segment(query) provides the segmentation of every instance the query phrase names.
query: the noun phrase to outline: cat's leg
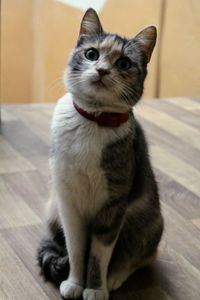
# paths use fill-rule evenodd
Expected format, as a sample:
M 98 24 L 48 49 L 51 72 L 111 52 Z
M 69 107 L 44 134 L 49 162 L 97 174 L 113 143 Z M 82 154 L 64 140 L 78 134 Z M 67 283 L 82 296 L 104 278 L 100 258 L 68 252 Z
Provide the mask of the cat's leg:
M 121 266 L 121 269 L 117 270 L 117 271 L 110 274 L 109 273 L 108 280 L 108 289 L 109 291 L 113 291 L 119 289 L 122 285 L 129 277 L 132 273 L 134 273 L 136 269 L 133 267 L 132 269 L 130 266 L 126 265 L 127 266 Z
M 135 271 L 148 265 L 152 264 L 156 258 L 156 251 L 154 254 L 147 258 L 137 262 L 133 259 L 131 262 L 131 260 L 120 264 L 119 262 L 118 268 L 116 268 L 110 272 L 109 271 L 108 280 L 108 290 L 110 291 L 114 291 L 120 288 Z
M 147 206 L 145 213 L 141 212 L 140 215 L 137 210 L 137 216 L 133 215 L 126 220 L 122 228 L 113 252 L 112 258 L 110 262 L 108 276 L 108 287 L 109 291 L 115 290 L 119 288 L 128 278 L 134 271 L 152 263 L 155 259 L 158 245 L 162 234 L 163 228 L 163 221 L 161 215 L 158 213 L 148 213 L 148 208 Z
M 136 267 L 137 261 L 140 259 L 134 254 L 136 254 L 134 250 L 136 246 L 134 243 L 134 236 L 133 236 L 127 232 L 127 236 L 123 239 L 123 235 L 124 231 L 125 231 L 124 226 L 121 231 L 114 249 L 112 257 L 110 262 L 107 279 L 108 289 L 110 291 L 117 290 L 128 278 L 137 268 Z
M 74 206 L 68 200 L 67 205 L 64 201 L 60 201 L 60 205 L 59 210 L 62 223 L 64 231 L 67 248 L 68 253 L 69 257 L 70 269 L 69 275 L 67 280 L 63 281 L 60 286 L 60 292 L 63 297 L 69 299 L 74 299 L 78 298 L 82 295 L 84 282 L 84 259 L 86 243 L 86 234 L 85 225 L 83 220 Z
M 107 287 L 107 277 L 108 267 L 113 251 L 113 250 L 123 222 L 124 209 L 117 203 L 114 202 L 110 205 L 102 209 L 95 219 L 93 226 L 93 231 L 90 252 L 88 263 L 87 274 L 86 288 L 84 291 L 83 296 L 84 300 L 107 300 L 109 297 L 109 293 Z
M 107 300 L 109 297 L 109 295 L 107 287 L 107 272 L 108 266 L 113 249 L 114 245 L 114 241 L 108 245 L 107 245 L 103 243 L 95 237 L 93 237 L 93 241 L 92 242 L 90 255 L 88 263 L 87 278 L 86 288 L 84 291 L 83 296 L 84 300 L 94 300 L 92 299 L 101 300 Z

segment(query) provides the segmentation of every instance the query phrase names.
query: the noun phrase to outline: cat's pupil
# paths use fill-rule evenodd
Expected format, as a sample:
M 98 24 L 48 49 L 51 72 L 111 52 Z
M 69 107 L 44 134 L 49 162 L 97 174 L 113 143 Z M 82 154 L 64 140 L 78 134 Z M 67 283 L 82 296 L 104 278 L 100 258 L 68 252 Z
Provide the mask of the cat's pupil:
M 131 60 L 130 62 L 129 58 L 123 57 L 125 58 L 121 58 L 117 60 L 116 64 L 118 68 L 122 70 L 126 70 L 130 68 L 131 66 Z
M 96 49 L 92 48 L 87 50 L 86 49 L 85 56 L 88 60 L 94 61 L 98 60 L 99 56 L 99 53 Z

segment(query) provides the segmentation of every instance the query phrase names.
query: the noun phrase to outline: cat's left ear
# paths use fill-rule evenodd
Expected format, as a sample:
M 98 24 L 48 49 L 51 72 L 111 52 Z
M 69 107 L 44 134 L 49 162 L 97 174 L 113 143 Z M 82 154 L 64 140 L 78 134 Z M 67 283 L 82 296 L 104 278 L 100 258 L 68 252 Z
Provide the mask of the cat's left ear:
M 138 34 L 136 36 L 134 39 L 135 42 L 140 46 L 141 50 L 145 53 L 147 61 L 147 63 L 149 63 L 152 53 L 156 43 L 157 37 L 157 30 L 155 26 L 150 26 L 144 29 Z
M 103 31 L 103 27 L 102 29 L 101 23 L 97 14 L 95 10 L 91 8 L 89 8 L 84 15 L 81 23 L 80 32 L 79 36 L 84 35 L 101 34 Z

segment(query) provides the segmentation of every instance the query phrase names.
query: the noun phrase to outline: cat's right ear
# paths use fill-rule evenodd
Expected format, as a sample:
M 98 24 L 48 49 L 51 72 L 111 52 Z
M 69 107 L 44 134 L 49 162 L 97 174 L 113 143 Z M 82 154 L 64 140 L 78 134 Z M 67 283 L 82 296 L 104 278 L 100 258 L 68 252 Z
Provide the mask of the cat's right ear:
M 89 8 L 84 15 L 81 24 L 80 29 L 79 38 L 84 36 L 87 35 L 101 34 L 103 31 L 103 27 L 102 29 L 101 23 L 97 14 L 95 10 L 91 8 Z
M 136 36 L 133 40 L 135 42 L 139 45 L 140 49 L 145 53 L 146 58 L 146 62 L 149 63 L 152 53 L 156 43 L 157 35 L 157 30 L 155 26 L 149 26 L 144 29 L 139 33 Z

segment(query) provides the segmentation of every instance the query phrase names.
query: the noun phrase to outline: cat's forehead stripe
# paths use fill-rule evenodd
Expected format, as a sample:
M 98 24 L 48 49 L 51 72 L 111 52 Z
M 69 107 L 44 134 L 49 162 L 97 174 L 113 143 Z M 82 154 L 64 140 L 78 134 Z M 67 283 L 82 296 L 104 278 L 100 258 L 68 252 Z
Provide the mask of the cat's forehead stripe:
M 108 36 L 100 43 L 99 48 L 109 53 L 110 59 L 114 61 L 115 60 L 121 56 L 123 47 L 123 43 L 114 36 Z
M 123 46 L 123 43 L 117 39 L 116 40 L 116 36 L 108 36 L 101 42 L 100 47 L 103 48 L 107 48 L 111 49 L 111 47 L 113 51 L 121 51 Z
M 99 39 L 96 39 L 92 41 L 89 41 L 83 44 L 84 48 L 91 46 L 98 48 L 105 49 L 112 49 L 117 51 L 121 51 L 124 45 L 124 43 L 115 36 L 106 36 L 103 40 Z

